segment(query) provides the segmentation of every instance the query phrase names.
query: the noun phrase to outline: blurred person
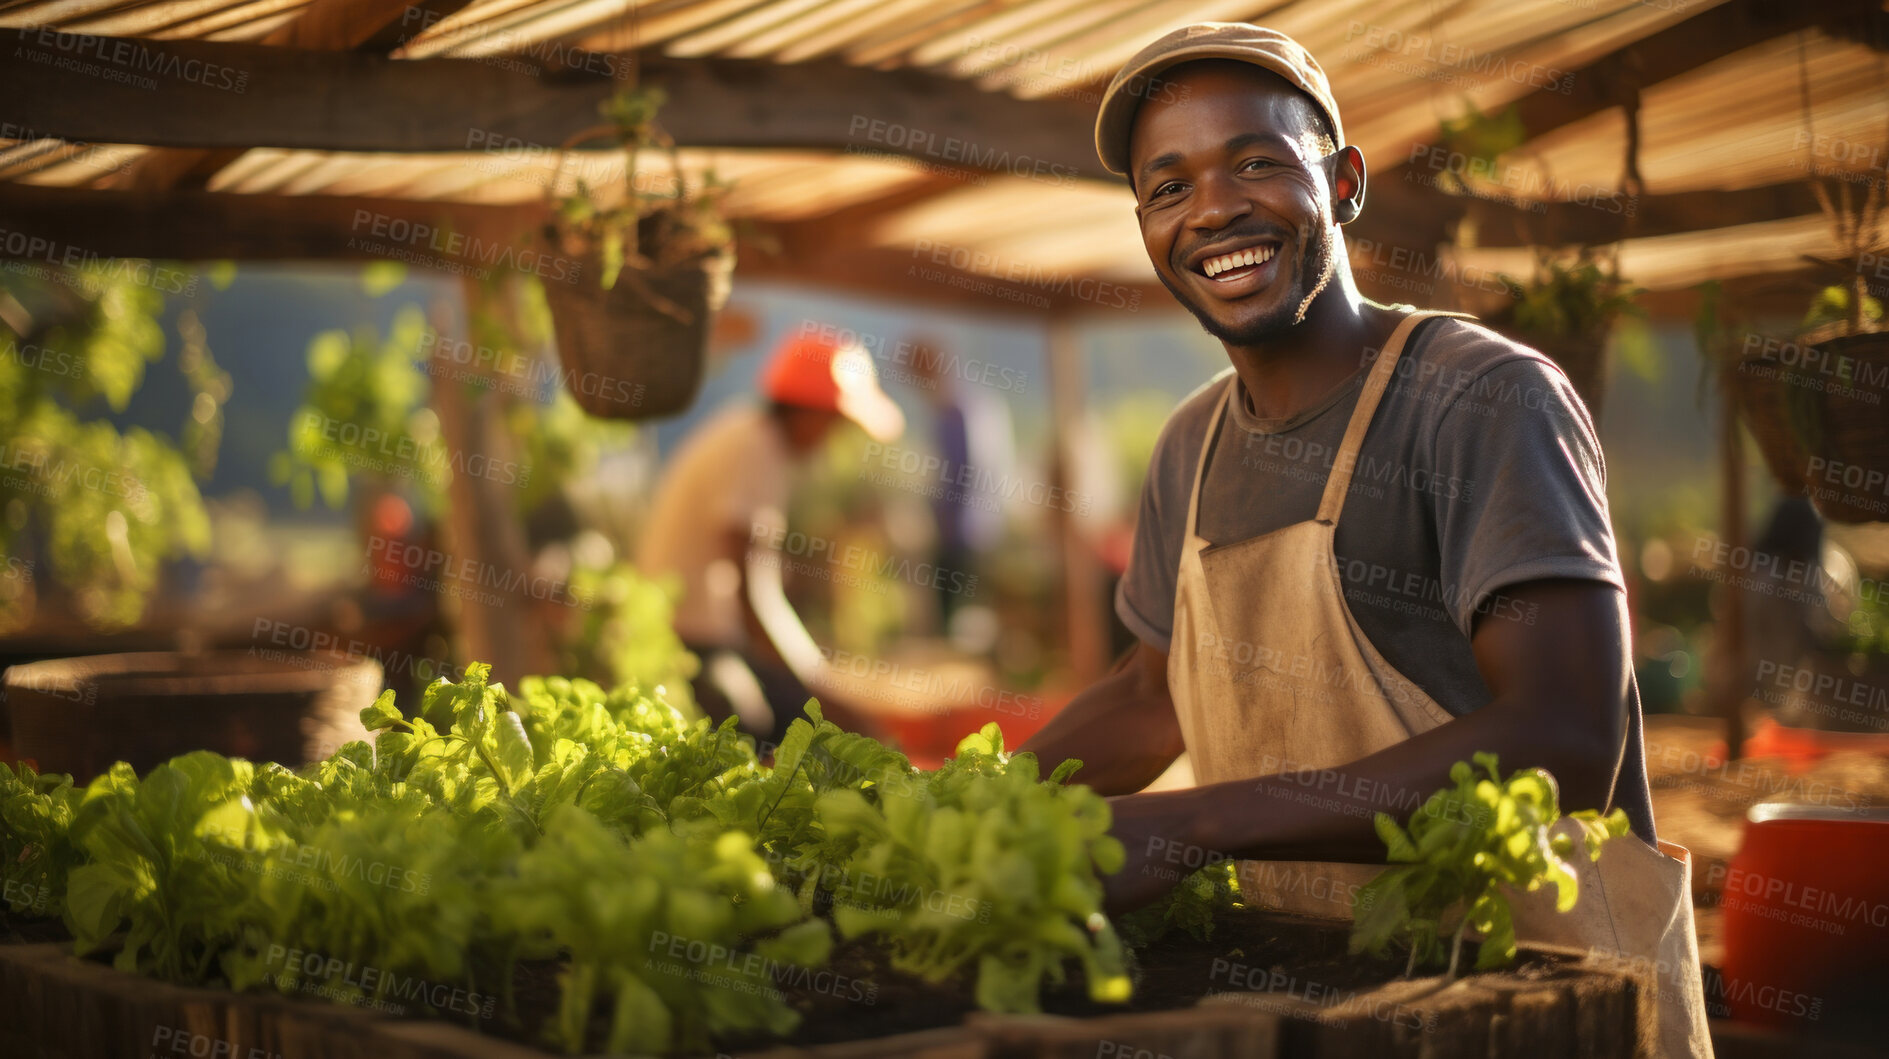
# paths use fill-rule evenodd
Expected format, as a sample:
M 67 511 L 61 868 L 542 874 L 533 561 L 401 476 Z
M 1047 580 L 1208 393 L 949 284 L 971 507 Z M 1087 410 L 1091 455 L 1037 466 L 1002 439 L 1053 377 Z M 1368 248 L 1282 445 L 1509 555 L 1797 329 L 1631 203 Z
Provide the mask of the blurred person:
M 1579 947 L 1656 967 L 1658 1054 L 1710 1056 L 1686 850 L 1655 836 L 1622 573 L 1611 529 L 1601 448 L 1590 416 L 1563 372 L 1542 354 L 1452 315 L 1370 303 L 1356 289 L 1342 231 L 1365 207 L 1366 159 L 1347 141 L 1327 76 L 1305 47 L 1278 31 L 1237 23 L 1200 23 L 1172 31 L 1130 58 L 1103 93 L 1094 132 L 1104 168 L 1126 178 L 1147 256 L 1163 284 L 1223 346 L 1230 364 L 1171 414 L 1152 457 L 1117 613 L 1140 641 L 1112 674 L 1083 691 L 1023 746 L 1047 766 L 1082 759 L 1081 781 L 1108 796 L 1127 864 L 1105 881 L 1111 912 L 1145 905 L 1181 879 L 1167 858 L 1180 849 L 1190 865 L 1231 856 L 1248 903 L 1351 920 L 1358 890 L 1384 867 L 1385 848 L 1372 823 L 1379 812 L 1403 819 L 1476 753 L 1494 753 L 1505 772 L 1539 766 L 1555 775 L 1563 808 L 1622 809 L 1631 832 L 1608 842 L 1597 865 L 1574 855 L 1580 903 L 1558 914 L 1549 888 L 1510 896 L 1517 938 Z M 1196 786 L 1144 792 L 1185 751 Z
M 831 549 L 787 532 L 786 515 L 795 477 L 841 421 L 851 421 L 880 443 L 896 440 L 905 429 L 902 412 L 880 387 L 870 356 L 861 348 L 814 337 L 792 337 L 778 346 L 761 374 L 761 403 L 741 402 L 720 411 L 691 434 L 662 472 L 637 556 L 637 566 L 650 576 L 675 574 L 683 585 L 674 620 L 677 635 L 702 661 L 693 689 L 698 705 L 716 722 L 733 714 L 750 734 L 777 742 L 810 697 L 818 697 L 828 717 L 857 731 L 866 718 L 849 706 L 821 652 L 783 591 L 783 566 L 791 562 L 838 573 Z
M 1837 568 L 1849 576 L 1838 577 L 1824 565 L 1825 546 L 1823 521 L 1807 498 L 1801 496 L 1778 499 L 1745 564 L 1732 563 L 1719 593 L 1743 592 L 1746 629 L 1738 695 L 1758 700 L 1786 727 L 1846 732 L 1889 732 L 1889 718 L 1866 691 L 1884 685 L 1885 667 L 1881 654 L 1856 657 L 1848 624 L 1835 615 L 1849 613 L 1859 602 L 1853 559 L 1831 544 Z
M 971 481 L 979 470 L 998 475 L 1009 474 L 1016 459 L 1009 409 L 1003 399 L 980 387 L 959 387 L 953 361 L 938 340 L 921 335 L 905 343 L 912 353 L 912 383 L 921 391 L 934 418 L 934 442 L 949 481 Z M 940 488 L 929 495 L 937 533 L 936 565 L 940 570 L 968 573 L 979 555 L 996 546 L 1002 532 L 1001 506 L 995 497 L 967 488 Z M 967 603 L 956 579 L 937 578 L 939 629 L 949 636 L 953 615 Z

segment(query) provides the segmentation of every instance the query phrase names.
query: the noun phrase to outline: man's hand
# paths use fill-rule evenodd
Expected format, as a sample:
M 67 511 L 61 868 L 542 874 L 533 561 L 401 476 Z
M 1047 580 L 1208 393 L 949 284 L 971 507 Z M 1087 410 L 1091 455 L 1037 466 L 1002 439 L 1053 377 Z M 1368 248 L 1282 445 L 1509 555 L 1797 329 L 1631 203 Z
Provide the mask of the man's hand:
M 1123 844 L 1126 859 L 1121 872 L 1103 878 L 1106 910 L 1111 916 L 1132 911 L 1159 898 L 1191 873 L 1225 857 L 1197 843 L 1193 828 L 1200 817 L 1197 789 L 1119 796 L 1109 800 L 1112 817 L 1111 833 Z

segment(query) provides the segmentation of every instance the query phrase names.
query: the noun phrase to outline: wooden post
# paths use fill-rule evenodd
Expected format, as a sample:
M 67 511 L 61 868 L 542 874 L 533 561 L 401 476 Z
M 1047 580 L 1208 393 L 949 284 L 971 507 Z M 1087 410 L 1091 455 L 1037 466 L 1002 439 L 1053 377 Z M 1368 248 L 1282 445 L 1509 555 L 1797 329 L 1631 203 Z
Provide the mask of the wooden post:
M 531 555 L 518 512 L 516 489 L 494 477 L 464 473 L 456 468 L 448 487 L 445 536 L 456 570 L 471 572 L 472 582 L 456 577 L 450 583 L 467 591 L 441 600 L 452 615 L 462 660 L 491 662 L 494 679 L 514 683 L 522 676 L 555 672 L 555 658 L 545 625 L 532 612 L 540 604 L 521 589 L 530 583 Z M 516 458 L 509 440 L 495 425 L 501 408 L 499 395 L 491 392 L 477 404 L 468 400 L 466 383 L 436 376 L 432 388 L 432 406 L 440 419 L 442 440 L 449 452 L 464 458 L 454 462 L 470 467 L 476 454 L 479 464 L 503 466 Z M 477 280 L 468 278 L 461 284 L 468 321 L 486 295 Z M 435 303 L 432 326 L 446 334 L 452 326 L 444 305 Z
M 1719 645 L 1720 683 L 1717 705 L 1719 714 L 1725 722 L 1726 753 L 1728 761 L 1741 758 L 1746 734 L 1743 714 L 1746 642 L 1745 591 L 1729 585 L 1719 594 L 1723 607 L 1716 636 Z M 1720 513 L 1720 536 L 1733 555 L 1746 546 L 1745 506 L 1745 457 L 1734 384 L 1729 375 L 1737 366 L 1722 367 L 1719 383 Z
M 1108 664 L 1108 629 L 1100 574 L 1094 551 L 1074 513 L 1063 510 L 1063 504 L 1050 504 L 1052 532 L 1061 545 L 1064 619 L 1072 677 L 1079 688 L 1101 678 Z M 1081 359 L 1071 317 L 1065 313 L 1051 316 L 1048 332 L 1048 367 L 1053 435 L 1050 484 L 1053 498 L 1071 496 L 1072 467 L 1079 456 L 1079 426 L 1086 398 Z

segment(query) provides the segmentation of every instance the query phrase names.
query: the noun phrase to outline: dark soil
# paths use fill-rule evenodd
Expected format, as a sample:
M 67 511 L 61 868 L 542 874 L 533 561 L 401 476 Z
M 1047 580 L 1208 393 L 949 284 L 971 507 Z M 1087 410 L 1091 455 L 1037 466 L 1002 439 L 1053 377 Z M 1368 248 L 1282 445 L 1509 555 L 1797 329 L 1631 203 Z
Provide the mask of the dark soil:
M 29 918 L 0 914 L 0 944 L 34 944 L 70 940 L 71 934 L 66 929 L 62 920 L 55 918 Z
M 1335 1003 L 1403 976 L 1403 960 L 1349 955 L 1344 928 L 1246 908 L 1222 914 L 1210 939 L 1198 940 L 1176 930 L 1136 954 L 1132 970 L 1134 998 L 1121 1006 L 1090 1001 L 1079 963 L 1067 963 L 1068 979 L 1044 988 L 1043 1006 L 1046 1013 L 1077 1017 L 1186 1008 L 1213 993 L 1268 994 L 1321 1004 Z M 838 944 L 822 973 L 780 983 L 782 997 L 803 1017 L 799 1029 L 784 1040 L 731 1040 L 720 1042 L 727 1051 L 759 1050 L 777 1044 L 812 1045 L 862 1040 L 955 1025 L 974 1012 L 974 966 L 941 983 L 929 983 L 892 968 L 889 955 L 872 943 L 857 941 Z M 555 1014 L 561 990 L 559 960 L 518 961 L 511 986 L 516 1020 L 502 1008 L 469 1028 L 505 1039 L 538 1046 L 543 1024 Z M 0 943 L 30 943 L 68 939 L 61 921 L 8 918 L 0 921 Z M 1506 973 L 1533 980 L 1561 974 L 1565 957 L 1536 954 Z M 601 1040 L 608 1032 L 608 1004 L 599 1004 L 592 1020 L 592 1040 Z
M 1066 982 L 1044 988 L 1043 1006 L 1046 1013 L 1076 1017 L 1185 1008 L 1214 993 L 1272 993 L 1320 1003 L 1334 1003 L 1404 975 L 1404 960 L 1349 955 L 1346 929 L 1247 908 L 1221 915 L 1211 939 L 1199 941 L 1178 930 L 1138 953 L 1132 972 L 1135 993 L 1127 1005 L 1104 1004 L 1091 1001 L 1079 965 L 1071 961 Z M 868 1039 L 956 1024 L 975 1009 L 973 968 L 935 986 L 894 970 L 882 950 L 850 942 L 836 947 L 829 969 L 848 977 L 877 985 L 867 1000 L 801 989 L 782 989 L 792 1007 L 804 1015 L 800 1029 L 783 1043 L 806 1045 Z M 1566 957 L 1533 954 L 1507 973 L 1533 979 L 1555 976 Z M 732 1046 L 752 1046 L 761 1042 L 726 1042 Z

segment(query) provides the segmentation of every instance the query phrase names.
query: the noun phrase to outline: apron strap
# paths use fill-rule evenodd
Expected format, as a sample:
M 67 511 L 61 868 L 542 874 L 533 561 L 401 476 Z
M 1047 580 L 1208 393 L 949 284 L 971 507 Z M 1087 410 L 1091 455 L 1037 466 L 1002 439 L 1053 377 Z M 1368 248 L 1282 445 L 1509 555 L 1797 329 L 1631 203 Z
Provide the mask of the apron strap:
M 1429 318 L 1447 316 L 1475 319 L 1467 314 L 1437 311 L 1416 311 L 1405 316 L 1389 337 L 1367 377 L 1338 452 L 1335 457 L 1316 516 L 1316 522 L 1336 524 L 1346 500 L 1363 440 L 1410 336 L 1421 322 Z
M 1196 536 L 1198 507 L 1209 455 L 1224 419 L 1231 397 L 1237 386 L 1238 380 L 1237 373 L 1230 373 L 1221 398 L 1211 419 L 1198 459 L 1186 522 L 1184 541 Z

